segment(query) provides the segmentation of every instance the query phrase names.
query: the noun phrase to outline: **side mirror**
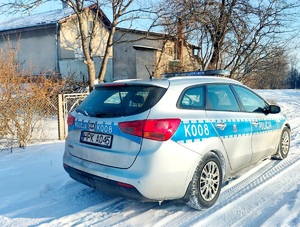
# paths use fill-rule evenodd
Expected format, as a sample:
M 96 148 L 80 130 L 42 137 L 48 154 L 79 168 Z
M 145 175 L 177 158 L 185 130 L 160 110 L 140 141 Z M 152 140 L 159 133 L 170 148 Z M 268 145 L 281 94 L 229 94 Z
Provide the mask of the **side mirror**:
M 281 108 L 279 106 L 275 105 L 270 105 L 269 108 L 269 113 L 275 114 L 280 112 L 281 110 Z

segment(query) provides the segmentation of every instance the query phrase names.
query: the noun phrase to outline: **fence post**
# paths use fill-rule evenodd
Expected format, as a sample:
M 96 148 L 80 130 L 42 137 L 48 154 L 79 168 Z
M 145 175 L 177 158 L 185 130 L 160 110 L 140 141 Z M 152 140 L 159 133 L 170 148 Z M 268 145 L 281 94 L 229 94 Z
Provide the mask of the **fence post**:
M 59 136 L 59 140 L 64 140 L 65 138 L 65 125 L 64 118 L 65 120 L 63 106 L 64 105 L 63 102 L 63 96 L 64 95 L 60 94 L 58 96 L 58 122 Z

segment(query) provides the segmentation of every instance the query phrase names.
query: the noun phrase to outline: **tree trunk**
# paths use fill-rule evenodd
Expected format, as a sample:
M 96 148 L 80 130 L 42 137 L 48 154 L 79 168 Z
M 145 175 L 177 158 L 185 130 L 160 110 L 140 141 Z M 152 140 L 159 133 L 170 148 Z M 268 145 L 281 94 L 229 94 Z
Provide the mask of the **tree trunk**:
M 104 80 L 105 74 L 107 69 L 107 65 L 109 58 L 110 54 L 111 56 L 112 51 L 113 37 L 115 32 L 116 26 L 113 25 L 109 34 L 109 36 L 107 42 L 107 48 L 106 48 L 104 56 L 102 62 L 100 70 L 98 75 L 98 79 L 99 83 L 102 83 Z
M 78 15 L 78 19 L 81 37 L 82 47 L 85 58 L 85 64 L 87 64 L 88 73 L 89 83 L 89 91 L 91 92 L 93 89 L 95 81 L 95 76 L 96 72 L 95 71 L 95 67 L 94 62 L 92 58 L 91 53 L 89 50 L 89 47 L 87 41 L 87 33 L 86 29 L 84 25 L 84 21 L 83 14 L 81 13 L 79 14 Z

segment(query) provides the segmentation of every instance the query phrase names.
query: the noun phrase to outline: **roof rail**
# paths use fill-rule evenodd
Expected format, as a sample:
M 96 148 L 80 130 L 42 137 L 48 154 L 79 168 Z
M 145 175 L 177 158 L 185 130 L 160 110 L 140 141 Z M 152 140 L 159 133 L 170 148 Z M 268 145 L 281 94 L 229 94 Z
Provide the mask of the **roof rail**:
M 228 70 L 205 70 L 203 71 L 196 71 L 182 72 L 178 72 L 168 73 L 162 74 L 162 77 L 168 78 L 172 77 L 181 76 L 230 76 L 231 72 Z

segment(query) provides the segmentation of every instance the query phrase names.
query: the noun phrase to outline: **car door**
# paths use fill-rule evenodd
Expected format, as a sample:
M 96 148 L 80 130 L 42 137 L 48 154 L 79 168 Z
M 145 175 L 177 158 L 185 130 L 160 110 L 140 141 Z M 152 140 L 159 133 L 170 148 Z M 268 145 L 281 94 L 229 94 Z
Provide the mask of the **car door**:
M 231 88 L 228 84 L 211 84 L 206 86 L 206 116 L 210 119 L 212 126 L 215 130 L 219 137 L 221 138 L 227 153 L 231 168 L 234 170 L 238 169 L 248 164 L 251 160 L 252 155 L 251 144 L 251 136 L 252 132 L 251 121 L 251 116 L 240 111 L 240 108 L 233 92 Z
M 279 130 L 276 130 L 278 122 L 277 121 L 273 114 L 268 114 L 267 110 L 269 105 L 262 98 L 252 91 L 244 87 L 234 85 L 233 87 L 236 93 L 239 98 L 245 112 L 245 114 L 250 114 L 251 118 L 252 132 L 252 153 L 253 153 L 251 161 L 256 161 L 260 159 L 269 155 L 274 154 L 276 147 L 277 149 L 278 142 Z
M 227 153 L 231 168 L 234 170 L 241 168 L 250 163 L 252 155 L 251 144 L 251 137 L 252 129 L 250 121 L 251 117 L 246 114 L 241 112 L 238 103 L 232 90 L 229 84 L 212 84 L 206 86 L 206 113 L 217 133 L 222 140 Z

